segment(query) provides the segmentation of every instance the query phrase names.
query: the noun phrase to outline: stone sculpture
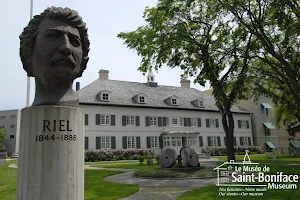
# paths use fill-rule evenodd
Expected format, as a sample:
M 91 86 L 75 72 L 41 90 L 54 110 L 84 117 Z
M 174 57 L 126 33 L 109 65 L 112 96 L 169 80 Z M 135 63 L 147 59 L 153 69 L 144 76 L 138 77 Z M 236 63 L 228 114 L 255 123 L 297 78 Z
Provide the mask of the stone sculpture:
M 193 148 L 189 147 L 183 147 L 180 151 L 181 158 L 183 161 L 186 167 L 199 167 L 200 165 L 198 156 L 196 152 Z
M 177 158 L 177 154 L 175 150 L 170 148 L 166 149 L 161 153 L 159 164 L 160 162 L 160 167 L 163 168 L 171 168 L 175 165 Z
M 53 7 L 49 7 L 41 14 L 35 16 L 24 29 L 20 36 L 20 55 L 24 70 L 26 71 L 28 76 L 35 77 L 35 82 L 36 88 L 34 101 L 32 106 L 47 105 L 56 105 L 77 107 L 79 102 L 79 98 L 77 94 L 72 88 L 73 80 L 81 76 L 86 67 L 88 60 L 89 42 L 86 25 L 76 11 L 67 8 Z

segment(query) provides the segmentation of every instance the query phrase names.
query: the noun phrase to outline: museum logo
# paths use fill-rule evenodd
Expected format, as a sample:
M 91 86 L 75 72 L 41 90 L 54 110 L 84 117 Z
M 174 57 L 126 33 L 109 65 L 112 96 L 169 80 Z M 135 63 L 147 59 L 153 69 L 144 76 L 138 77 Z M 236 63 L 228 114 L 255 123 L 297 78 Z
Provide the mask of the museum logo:
M 260 166 L 259 167 L 259 163 L 252 162 L 248 154 L 248 150 L 246 150 L 246 153 L 242 162 L 235 162 L 233 159 L 229 162 L 225 162 L 217 167 L 213 169 L 217 171 L 217 186 L 219 186 L 219 196 L 263 196 L 264 192 L 270 189 L 278 189 L 276 190 L 288 189 L 290 190 L 297 189 L 297 184 L 299 180 L 299 175 L 295 175 L 285 174 L 281 171 L 271 174 L 271 169 L 268 165 Z

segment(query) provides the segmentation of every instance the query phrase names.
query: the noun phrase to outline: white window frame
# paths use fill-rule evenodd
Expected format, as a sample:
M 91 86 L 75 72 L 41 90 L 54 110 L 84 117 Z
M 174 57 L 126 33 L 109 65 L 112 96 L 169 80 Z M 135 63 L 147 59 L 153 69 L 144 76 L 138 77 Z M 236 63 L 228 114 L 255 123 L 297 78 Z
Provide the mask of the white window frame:
M 210 136 L 210 142 L 211 146 L 218 146 L 217 136 Z
M 210 118 L 209 119 L 209 127 L 212 128 L 216 128 L 216 119 Z
M 197 138 L 195 137 L 187 137 L 187 146 L 196 147 L 197 145 Z M 193 145 L 189 145 L 190 141 L 192 144 Z
M 240 146 L 249 146 L 248 141 L 248 137 L 241 137 L 242 139 L 241 138 L 243 145 Z
M 171 147 L 171 139 L 170 138 L 172 137 L 168 136 L 164 136 L 163 139 L 163 145 L 164 149 L 166 147 Z
M 199 100 L 199 107 L 205 107 L 204 101 L 203 100 Z
M 178 101 L 177 98 L 171 98 L 171 105 L 178 105 Z
M 241 129 L 247 129 L 247 120 L 240 120 L 240 125 Z
M 180 121 L 181 120 L 177 118 L 179 117 L 171 117 L 171 125 L 174 126 L 179 126 Z M 172 123 L 175 122 L 176 121 L 176 123 Z
M 152 126 L 156 126 L 157 124 L 157 117 L 149 117 L 149 125 Z
M 126 116 L 126 125 L 130 126 L 134 126 L 135 124 L 135 116 Z
M 111 137 L 109 136 L 101 136 L 101 142 L 100 140 L 101 144 L 101 149 L 111 149 Z
M 138 98 L 138 102 L 144 104 L 142 103 L 146 103 L 146 99 L 145 96 L 141 95 L 139 95 Z
M 110 125 L 111 119 L 110 120 L 111 116 L 109 115 L 101 115 L 100 122 L 101 125 Z
M 132 136 L 127 136 L 127 149 L 135 149 L 136 147 L 136 137 Z
M 109 101 L 110 97 L 109 99 L 109 93 L 107 92 L 101 92 L 101 100 L 104 101 Z
M 191 126 L 194 127 L 198 127 L 198 118 L 191 118 Z
M 158 142 L 159 144 L 158 140 L 159 142 L 158 137 L 153 136 L 151 137 L 150 138 L 150 147 L 153 148 L 158 148 L 159 146 L 159 145 Z

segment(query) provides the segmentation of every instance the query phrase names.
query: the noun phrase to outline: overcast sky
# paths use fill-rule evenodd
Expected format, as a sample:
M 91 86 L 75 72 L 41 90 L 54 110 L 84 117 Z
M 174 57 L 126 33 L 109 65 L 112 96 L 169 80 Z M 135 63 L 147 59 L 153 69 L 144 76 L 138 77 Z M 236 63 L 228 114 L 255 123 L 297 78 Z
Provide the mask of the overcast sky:
M 76 81 L 80 82 L 81 88 L 89 84 L 98 78 L 98 72 L 101 68 L 109 70 L 109 79 L 138 82 L 146 82 L 146 77 L 136 69 L 139 67 L 141 59 L 136 52 L 127 48 L 121 39 L 117 38 L 117 34 L 124 31 L 132 31 L 144 24 L 143 13 L 146 6 L 155 6 L 158 0 L 111 0 L 107 1 L 101 0 L 33 0 L 33 15 L 40 14 L 45 9 L 50 6 L 68 7 L 79 12 L 83 19 L 87 24 L 89 37 L 91 45 L 89 55 L 90 59 L 82 77 L 74 81 L 74 86 Z M 0 48 L 1 65 L 0 80 L 0 110 L 21 109 L 25 107 L 26 103 L 26 97 L 27 79 L 26 72 L 23 70 L 19 55 L 19 36 L 23 29 L 28 24 L 30 17 L 30 0 L 12 0 L 1 2 L 0 10 L 1 26 L 0 37 L 2 48 Z M 164 67 L 155 74 L 156 81 L 161 85 L 180 86 L 180 78 L 181 70 Z M 31 87 L 30 104 L 33 101 L 35 88 L 33 78 L 31 78 Z M 200 90 L 204 90 L 204 88 L 198 85 L 191 84 L 191 86 Z

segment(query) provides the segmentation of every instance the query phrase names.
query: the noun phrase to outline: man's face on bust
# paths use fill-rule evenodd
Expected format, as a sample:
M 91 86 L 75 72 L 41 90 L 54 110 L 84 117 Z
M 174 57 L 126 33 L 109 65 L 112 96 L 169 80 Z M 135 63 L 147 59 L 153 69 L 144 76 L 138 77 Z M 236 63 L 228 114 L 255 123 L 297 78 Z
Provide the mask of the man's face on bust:
M 73 82 L 80 70 L 83 53 L 79 31 L 69 25 L 57 20 L 45 19 L 40 24 L 38 30 L 38 34 L 36 38 L 35 44 L 32 56 L 32 66 L 33 74 L 36 80 L 43 85 L 53 84 L 57 81 L 62 82 Z

